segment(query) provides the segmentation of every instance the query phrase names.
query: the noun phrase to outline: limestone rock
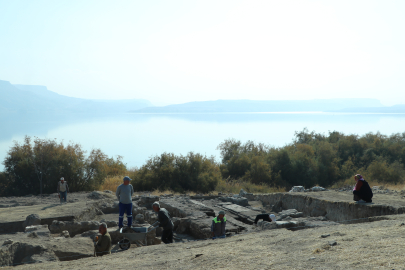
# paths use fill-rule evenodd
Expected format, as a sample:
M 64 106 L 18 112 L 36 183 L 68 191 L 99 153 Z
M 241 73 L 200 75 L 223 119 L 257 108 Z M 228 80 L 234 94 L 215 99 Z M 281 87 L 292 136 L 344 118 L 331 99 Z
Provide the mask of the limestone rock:
M 32 238 L 38 238 L 39 237 L 36 231 L 31 231 L 33 232 L 29 232 L 27 236 L 27 237 Z
M 50 230 L 48 229 L 48 225 L 33 225 L 31 226 L 27 226 L 25 229 L 25 233 L 35 232 L 37 236 L 48 237 L 50 236 Z
M 66 230 L 64 232 L 63 230 L 60 236 L 66 238 L 70 238 L 69 232 Z
M 39 216 L 40 215 L 34 214 L 30 214 L 32 215 L 27 216 L 25 222 L 24 220 L 23 226 L 24 228 L 28 226 L 35 225 L 39 225 L 41 224 L 41 220 Z
M 319 186 L 315 186 L 310 189 L 313 191 L 325 191 L 328 189 Z
M 243 197 L 244 196 L 248 193 L 242 189 L 241 189 L 239 193 L 239 196 Z
M 304 222 L 292 221 L 276 221 L 277 228 L 295 228 L 304 227 L 305 225 L 305 223 Z
M 247 198 L 236 195 L 237 196 L 227 197 L 220 197 L 219 199 L 224 202 L 230 202 L 234 204 L 236 204 L 242 206 L 247 206 L 249 205 L 248 200 Z
M 137 224 L 143 224 L 145 222 L 144 215 L 140 214 L 138 214 L 135 216 L 135 220 Z
M 279 201 L 277 203 L 273 205 L 271 209 L 272 209 L 272 212 L 274 212 L 278 213 L 282 211 L 282 203 L 283 202 Z
M 333 246 L 337 245 L 337 242 L 336 241 L 330 241 L 327 243 L 331 246 Z
M 257 223 L 257 227 L 261 229 L 262 230 L 266 230 L 273 229 L 277 228 L 277 224 L 274 222 L 269 222 L 261 220 Z
M 306 189 L 302 186 L 293 186 L 291 190 L 288 192 L 304 192 L 305 190 Z
M 111 221 L 107 221 L 104 219 L 99 222 L 101 223 L 105 223 L 107 226 L 107 228 L 117 227 L 118 226 L 118 222 L 117 221 L 113 221 L 109 220 Z
M 279 213 L 278 221 L 279 219 L 280 221 L 288 217 L 294 218 L 303 217 L 303 212 L 299 212 L 295 209 L 287 209 L 289 210 L 284 210 Z
M 4 245 L 12 244 L 14 241 L 12 239 L 8 239 L 4 241 L 3 244 Z
M 60 221 L 54 220 L 50 226 L 49 227 L 50 232 L 53 233 L 60 233 L 66 230 L 68 231 L 71 236 L 85 232 L 91 230 L 97 230 L 100 225 L 100 223 L 95 221 L 84 221 L 80 222 L 70 221 L 63 222 L 65 221 Z

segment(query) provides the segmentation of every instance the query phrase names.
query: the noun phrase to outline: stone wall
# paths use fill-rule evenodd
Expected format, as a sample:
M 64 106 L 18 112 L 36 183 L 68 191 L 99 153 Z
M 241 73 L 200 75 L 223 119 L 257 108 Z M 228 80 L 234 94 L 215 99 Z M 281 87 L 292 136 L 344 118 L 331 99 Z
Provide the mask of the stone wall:
M 271 206 L 276 205 L 280 205 L 282 209 L 295 209 L 304 213 L 305 216 L 326 216 L 327 219 L 334 221 L 348 221 L 349 223 L 353 223 L 355 219 L 365 219 L 369 217 L 378 216 L 400 214 L 405 213 L 405 207 L 395 207 L 386 205 L 368 204 L 358 204 L 353 202 L 335 201 L 322 200 L 302 194 L 280 193 L 273 193 L 271 194 L 257 194 L 247 195 L 248 199 L 260 201 L 265 205 Z

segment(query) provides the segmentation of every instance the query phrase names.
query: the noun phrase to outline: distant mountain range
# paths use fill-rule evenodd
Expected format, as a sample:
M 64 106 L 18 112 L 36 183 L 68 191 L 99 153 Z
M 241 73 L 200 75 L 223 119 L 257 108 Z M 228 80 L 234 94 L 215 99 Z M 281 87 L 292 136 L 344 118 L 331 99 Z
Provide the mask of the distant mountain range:
M 325 99 L 303 100 L 224 100 L 191 102 L 160 107 L 155 107 L 147 100 L 141 99 L 119 100 L 93 100 L 76 98 L 64 96 L 51 91 L 45 86 L 11 84 L 10 82 L 0 80 L 0 116 L 9 113 L 90 113 L 94 114 L 107 113 L 122 113 L 126 112 L 137 113 L 159 113 L 163 114 L 188 113 L 247 113 L 270 112 L 330 112 L 353 113 L 405 113 L 405 105 L 383 106 L 378 99 Z
M 141 109 L 131 111 L 134 113 L 233 113 L 250 112 L 254 113 L 261 112 L 370 112 L 368 111 L 376 112 L 380 109 L 383 111 L 389 111 L 388 107 L 384 107 L 379 100 L 366 98 L 364 99 L 326 99 L 304 100 L 272 100 L 268 101 L 248 100 L 221 100 L 211 101 L 191 102 L 182 104 L 170 105 L 162 107 L 148 107 Z M 399 105 L 390 111 L 392 111 L 398 109 L 405 113 L 405 105 Z
M 11 113 L 33 113 L 31 112 L 45 113 L 121 113 L 153 106 L 148 100 L 141 99 L 119 100 L 93 100 L 76 98 L 64 96 L 48 90 L 46 86 L 28 85 L 13 85 L 7 81 L 0 80 L 0 114 Z

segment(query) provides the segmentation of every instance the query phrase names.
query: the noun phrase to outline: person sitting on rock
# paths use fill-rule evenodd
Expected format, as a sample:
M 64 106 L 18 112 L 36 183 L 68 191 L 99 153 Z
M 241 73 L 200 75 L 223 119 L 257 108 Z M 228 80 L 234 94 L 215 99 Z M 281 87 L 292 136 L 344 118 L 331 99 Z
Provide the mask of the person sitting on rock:
M 225 212 L 222 210 L 218 212 L 218 216 L 216 217 L 212 220 L 211 229 L 212 234 L 213 238 L 212 239 L 220 238 L 224 238 L 226 237 L 225 232 L 226 234 L 225 226 L 226 228 L 226 221 Z
M 134 192 L 133 185 L 129 184 L 131 180 L 127 175 L 123 179 L 123 184 L 119 185 L 116 191 L 116 195 L 118 199 L 119 203 L 119 228 L 120 230 L 123 226 L 124 213 L 126 213 L 127 217 L 127 226 L 130 228 L 132 225 L 132 196 Z
M 107 231 L 107 226 L 105 223 L 101 223 L 101 225 L 99 227 L 99 231 L 101 235 L 99 239 L 98 235 L 95 239 L 96 240 L 95 245 L 95 255 L 98 256 L 102 256 L 107 254 L 111 254 L 111 237 L 109 233 Z
M 160 208 L 160 206 L 159 202 L 154 202 L 152 205 L 154 211 L 158 213 L 158 217 L 159 227 L 163 228 L 161 239 L 165 244 L 173 243 L 173 228 L 174 226 L 169 213 L 165 208 Z
M 369 185 L 360 174 L 356 174 L 354 177 L 356 184 L 353 190 L 354 197 L 354 201 L 371 203 L 372 201 L 373 194 L 372 190 Z
M 258 215 L 257 215 L 255 219 L 254 224 L 258 224 L 257 223 L 261 218 L 264 221 L 271 222 L 275 222 L 276 220 L 276 218 L 274 214 L 260 214 Z

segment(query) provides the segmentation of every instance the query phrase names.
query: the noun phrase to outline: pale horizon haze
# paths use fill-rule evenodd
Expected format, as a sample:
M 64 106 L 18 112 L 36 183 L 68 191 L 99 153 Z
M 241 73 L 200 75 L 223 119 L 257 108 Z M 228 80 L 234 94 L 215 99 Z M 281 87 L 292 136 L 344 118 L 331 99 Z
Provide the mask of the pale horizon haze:
M 194 101 L 230 99 L 274 100 L 346 98 L 378 98 L 384 105 L 405 104 L 405 1 L 171 1 L 56 1 L 0 0 L 0 80 L 6 80 L 14 84 L 45 85 L 50 90 L 66 96 L 93 99 L 147 99 L 155 105 L 163 105 Z

